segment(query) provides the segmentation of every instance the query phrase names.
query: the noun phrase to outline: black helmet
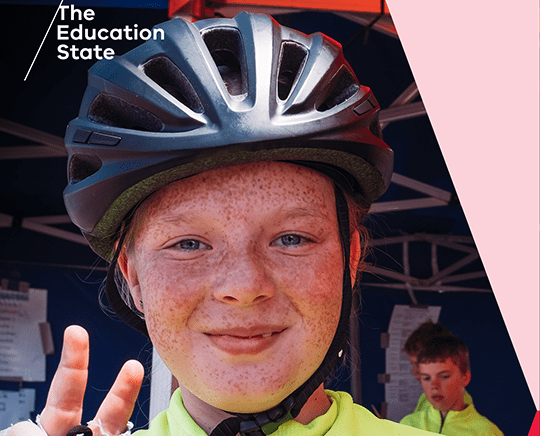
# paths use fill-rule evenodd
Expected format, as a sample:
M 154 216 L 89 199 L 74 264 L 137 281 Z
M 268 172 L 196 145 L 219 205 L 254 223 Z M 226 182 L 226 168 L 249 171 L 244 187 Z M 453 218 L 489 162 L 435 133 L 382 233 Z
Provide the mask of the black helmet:
M 390 182 L 394 154 L 382 140 L 378 123 L 379 106 L 370 89 L 360 85 L 344 58 L 339 44 L 320 33 L 308 36 L 280 25 L 268 16 L 241 13 L 232 19 L 210 19 L 192 23 L 176 18 L 157 26 L 164 34 L 164 40 L 150 40 L 125 55 L 97 62 L 89 71 L 88 84 L 78 117 L 68 125 L 65 141 L 69 156 L 68 171 L 69 182 L 64 192 L 66 208 L 73 222 L 80 228 L 94 250 L 105 259 L 110 260 L 114 240 L 121 222 L 130 209 L 157 189 L 175 180 L 214 168 L 256 161 L 275 160 L 309 163 L 316 169 L 322 168 L 352 194 L 368 205 L 382 194 Z
M 222 167 L 260 161 L 286 161 L 310 167 L 331 177 L 336 183 L 336 203 L 345 256 L 348 260 L 349 233 L 347 205 L 341 190 L 345 190 L 366 208 L 385 191 L 390 182 L 393 164 L 393 152 L 382 140 L 378 120 L 379 106 L 370 89 L 359 84 L 338 43 L 319 33 L 308 36 L 280 25 L 269 16 L 241 13 L 232 19 L 210 19 L 192 23 L 177 18 L 155 27 L 163 30 L 164 40 L 150 40 L 125 55 L 97 62 L 89 71 L 88 84 L 78 117 L 68 125 L 65 140 L 68 153 L 68 185 L 63 194 L 70 218 L 82 231 L 96 253 L 111 262 L 106 287 L 109 302 L 120 318 L 132 327 L 148 335 L 145 322 L 124 303 L 115 286 L 113 273 L 118 253 L 113 248 L 126 215 L 145 198 L 168 183 L 202 172 Z M 211 435 L 269 434 L 283 422 L 297 416 L 305 402 L 336 366 L 343 354 L 351 305 L 350 271 L 345 261 L 341 317 L 334 339 L 322 364 L 308 381 L 273 409 L 253 416 L 238 415 L 223 422 Z

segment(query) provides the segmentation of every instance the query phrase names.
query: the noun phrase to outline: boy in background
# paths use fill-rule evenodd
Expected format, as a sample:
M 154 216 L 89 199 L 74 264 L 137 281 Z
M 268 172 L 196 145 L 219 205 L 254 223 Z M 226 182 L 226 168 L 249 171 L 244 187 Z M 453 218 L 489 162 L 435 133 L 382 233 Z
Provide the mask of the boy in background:
M 407 356 L 412 366 L 411 373 L 420 383 L 418 362 L 417 362 L 419 353 L 432 338 L 442 336 L 452 336 L 452 332 L 441 323 L 435 323 L 430 320 L 421 324 L 408 338 L 404 346 L 403 350 Z M 415 407 L 414 412 L 417 412 L 430 405 L 424 393 L 418 399 L 417 407 Z M 469 393 L 465 391 L 464 399 L 468 405 L 474 403 Z
M 430 320 L 420 325 L 408 338 L 404 346 L 403 350 L 406 354 L 412 366 L 411 374 L 414 375 L 420 382 L 417 360 L 419 352 L 429 340 L 437 336 L 448 336 L 452 335 L 450 330 L 440 323 L 435 323 Z
M 466 344 L 460 339 L 454 336 L 437 336 L 428 341 L 418 355 L 419 378 L 428 402 L 426 406 L 401 419 L 402 424 L 450 436 L 472 435 L 479 436 L 504 436 L 498 427 L 476 411 L 474 405 L 465 398 L 465 389 L 471 378 L 469 355 Z

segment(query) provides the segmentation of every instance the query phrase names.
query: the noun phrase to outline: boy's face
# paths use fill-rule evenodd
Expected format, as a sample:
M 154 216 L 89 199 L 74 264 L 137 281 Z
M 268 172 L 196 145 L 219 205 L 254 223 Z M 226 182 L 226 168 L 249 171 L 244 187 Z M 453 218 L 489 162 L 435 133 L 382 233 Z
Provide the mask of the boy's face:
M 433 407 L 445 413 L 451 410 L 463 410 L 465 407 L 464 398 L 464 389 L 470 381 L 470 372 L 462 373 L 457 365 L 448 358 L 443 361 L 428 363 L 419 363 L 419 374 L 421 383 L 426 397 Z

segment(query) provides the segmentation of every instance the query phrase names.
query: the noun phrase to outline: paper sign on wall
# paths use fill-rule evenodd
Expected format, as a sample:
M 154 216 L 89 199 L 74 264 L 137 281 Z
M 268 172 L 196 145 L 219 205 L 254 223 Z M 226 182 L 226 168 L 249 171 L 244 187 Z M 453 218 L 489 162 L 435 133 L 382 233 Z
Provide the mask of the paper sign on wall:
M 405 343 L 412 332 L 421 324 L 427 321 L 438 322 L 441 306 L 423 306 L 395 305 L 391 317 L 388 331 L 389 343 L 386 349 L 386 374 L 390 374 L 390 381 L 385 384 L 385 396 L 387 404 L 387 411 L 386 418 L 397 422 L 414 410 L 418 399 L 423 391 L 421 386 L 411 372 L 411 365 L 405 353 L 402 351 Z
M 46 322 L 47 302 L 47 291 L 42 289 L 30 289 L 26 291 L 16 291 L 0 289 L 0 378 L 24 381 L 45 381 L 45 356 L 42 343 L 40 324 Z
M 22 389 L 18 391 L 0 391 L 0 429 L 6 429 L 13 424 L 30 419 L 31 415 L 35 408 L 35 389 Z

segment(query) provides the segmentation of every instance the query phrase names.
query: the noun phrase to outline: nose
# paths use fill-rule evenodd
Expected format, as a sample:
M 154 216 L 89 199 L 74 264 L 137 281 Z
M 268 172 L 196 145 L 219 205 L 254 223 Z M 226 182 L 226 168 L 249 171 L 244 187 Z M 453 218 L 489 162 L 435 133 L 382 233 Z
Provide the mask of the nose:
M 214 283 L 213 294 L 216 299 L 223 302 L 240 306 L 248 306 L 259 303 L 273 297 L 276 291 L 276 285 L 270 273 L 270 266 L 269 261 L 259 254 L 257 249 L 252 246 L 242 252 L 228 253 L 221 266 L 221 273 L 218 278 Z

